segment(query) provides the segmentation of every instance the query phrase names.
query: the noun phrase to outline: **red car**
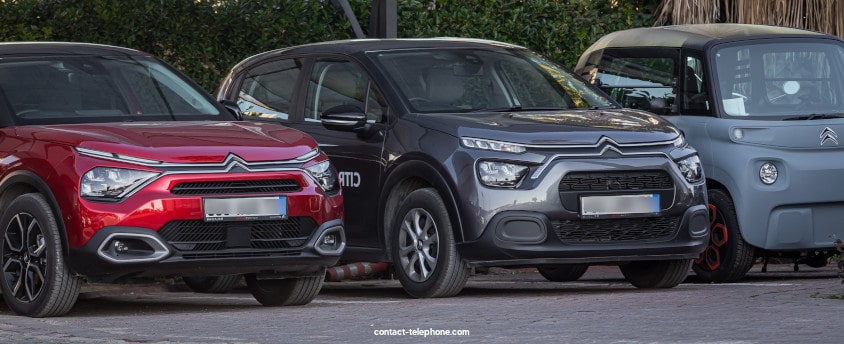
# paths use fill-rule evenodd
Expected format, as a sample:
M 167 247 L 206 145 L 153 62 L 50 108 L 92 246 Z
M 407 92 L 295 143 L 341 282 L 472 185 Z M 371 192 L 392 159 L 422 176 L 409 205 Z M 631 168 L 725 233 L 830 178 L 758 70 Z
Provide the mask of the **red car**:
M 119 47 L 74 43 L 0 43 L 0 231 L 0 249 L 4 279 L 0 283 L 4 300 L 14 312 L 35 317 L 63 315 L 73 307 L 83 282 L 121 282 L 182 275 L 196 289 L 210 291 L 243 275 L 250 290 L 259 302 L 267 306 L 308 304 L 319 292 L 326 268 L 336 263 L 345 246 L 342 196 L 335 169 L 310 135 L 283 126 L 239 121 L 236 107 L 220 105 L 189 79 L 151 55 Z

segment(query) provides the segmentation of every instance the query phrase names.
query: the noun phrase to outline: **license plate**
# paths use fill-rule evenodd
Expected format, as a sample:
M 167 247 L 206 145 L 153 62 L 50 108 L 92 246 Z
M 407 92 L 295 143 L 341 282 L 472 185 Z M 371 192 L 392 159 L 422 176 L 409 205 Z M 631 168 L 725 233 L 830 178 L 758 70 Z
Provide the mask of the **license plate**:
M 203 199 L 203 204 L 204 220 L 208 222 L 231 221 L 250 221 L 261 220 L 284 219 L 287 217 L 287 201 L 286 196 L 279 196 L 275 197 L 232 198 L 209 198 Z
M 659 213 L 660 209 L 659 194 L 637 194 L 635 195 L 617 195 L 595 196 L 584 196 L 580 198 L 580 214 L 582 218 L 621 217 L 632 215 L 645 215 Z

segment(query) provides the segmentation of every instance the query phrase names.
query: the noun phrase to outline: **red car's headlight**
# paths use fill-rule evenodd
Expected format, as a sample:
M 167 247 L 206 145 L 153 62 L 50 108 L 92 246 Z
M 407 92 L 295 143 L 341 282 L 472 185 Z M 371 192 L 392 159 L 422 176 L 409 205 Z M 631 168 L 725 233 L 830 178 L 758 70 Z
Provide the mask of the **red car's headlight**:
M 160 173 L 146 171 L 118 168 L 100 167 L 96 167 L 85 173 L 82 177 L 80 185 L 80 195 L 84 198 L 89 200 L 110 201 L 118 201 L 125 197 L 154 177 Z

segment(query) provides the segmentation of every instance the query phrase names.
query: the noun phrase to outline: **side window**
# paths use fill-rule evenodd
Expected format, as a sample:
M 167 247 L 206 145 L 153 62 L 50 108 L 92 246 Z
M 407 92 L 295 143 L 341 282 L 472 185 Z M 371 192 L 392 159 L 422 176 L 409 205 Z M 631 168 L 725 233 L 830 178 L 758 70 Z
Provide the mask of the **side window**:
M 366 113 L 369 122 L 381 122 L 386 108 L 382 97 L 373 86 L 366 72 L 357 65 L 349 61 L 341 61 L 325 59 L 317 59 L 309 79 L 305 115 L 305 121 L 319 121 L 322 113 L 336 107 L 353 107 Z
M 631 52 L 626 51 L 619 53 L 607 50 L 603 55 L 599 63 L 597 71 L 590 71 L 594 83 L 600 87 L 623 106 L 633 108 L 664 113 L 664 109 L 673 108 L 676 99 L 675 88 L 676 84 L 675 61 L 674 56 L 662 54 L 655 56 L 648 56 L 646 52 L 641 51 Z M 652 108 L 652 103 L 655 107 L 659 103 L 659 108 Z
M 721 100 L 726 114 L 737 116 L 747 116 L 748 114 L 745 104 L 753 92 L 753 85 L 751 77 L 751 68 L 749 48 L 740 48 L 723 49 L 717 52 L 717 58 L 719 86 L 723 100 Z
M 710 115 L 712 112 L 708 89 L 708 83 L 705 76 L 703 63 L 701 58 L 696 56 L 687 56 L 685 60 L 685 66 L 681 80 L 683 80 L 682 98 L 684 113 L 696 115 Z
M 260 65 L 248 71 L 240 90 L 238 100 L 238 105 L 245 116 L 251 116 L 287 120 L 291 111 L 291 106 L 302 66 L 302 59 L 295 58 L 273 61 Z

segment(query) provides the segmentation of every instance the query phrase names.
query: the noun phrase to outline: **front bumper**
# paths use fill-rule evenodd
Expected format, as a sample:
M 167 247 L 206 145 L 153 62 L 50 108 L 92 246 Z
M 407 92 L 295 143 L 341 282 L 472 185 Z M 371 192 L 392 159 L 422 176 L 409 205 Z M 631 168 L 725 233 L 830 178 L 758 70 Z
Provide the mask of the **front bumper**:
M 111 226 L 102 228 L 83 247 L 70 249 L 67 261 L 73 271 L 95 281 L 110 282 L 125 279 L 150 277 L 242 274 L 259 272 L 284 277 L 314 276 L 322 273 L 323 269 L 336 264 L 345 246 L 345 236 L 341 220 L 333 220 L 320 225 L 309 237 L 271 238 L 266 233 L 255 229 L 256 225 L 250 230 L 246 224 L 240 222 L 214 223 L 216 227 L 197 231 L 195 227 L 192 234 L 190 228 L 177 232 L 157 231 L 139 227 Z M 273 245 L 271 241 L 282 241 L 285 243 Z
M 553 221 L 541 213 L 522 211 L 505 212 L 496 216 L 480 240 L 458 246 L 462 256 L 473 266 L 528 266 L 549 264 L 602 263 L 611 264 L 645 260 L 665 260 L 697 258 L 708 242 L 709 231 L 708 210 L 703 204 L 688 208 L 681 216 L 670 218 L 649 218 L 565 221 Z M 581 228 L 572 230 L 573 226 Z
M 716 170 L 716 180 L 724 182 L 733 200 L 742 235 L 745 241 L 758 248 L 773 251 L 797 251 L 832 250 L 834 238 L 844 236 L 844 185 L 840 181 L 844 168 L 844 162 L 837 158 L 841 151 L 799 152 L 765 149 L 745 149 L 742 153 L 747 154 L 733 159 L 746 163 L 727 165 L 725 170 Z M 772 185 L 764 185 L 758 178 L 760 166 L 766 162 L 772 162 L 778 167 L 779 177 Z
M 464 213 L 480 215 L 462 217 L 481 221 L 464 221 L 464 238 L 458 247 L 461 256 L 474 266 L 506 266 L 578 263 L 621 263 L 640 260 L 663 260 L 696 258 L 704 249 L 709 238 L 709 218 L 705 183 L 688 184 L 672 161 L 659 156 L 645 156 L 596 159 L 557 159 L 539 175 L 526 181 L 530 185 L 516 189 L 494 189 L 476 185 L 476 194 L 469 190 L 463 195 L 470 195 L 461 204 Z M 659 212 L 651 214 L 604 216 L 598 218 L 580 213 L 580 198 L 589 196 L 642 195 L 640 194 L 658 194 Z

